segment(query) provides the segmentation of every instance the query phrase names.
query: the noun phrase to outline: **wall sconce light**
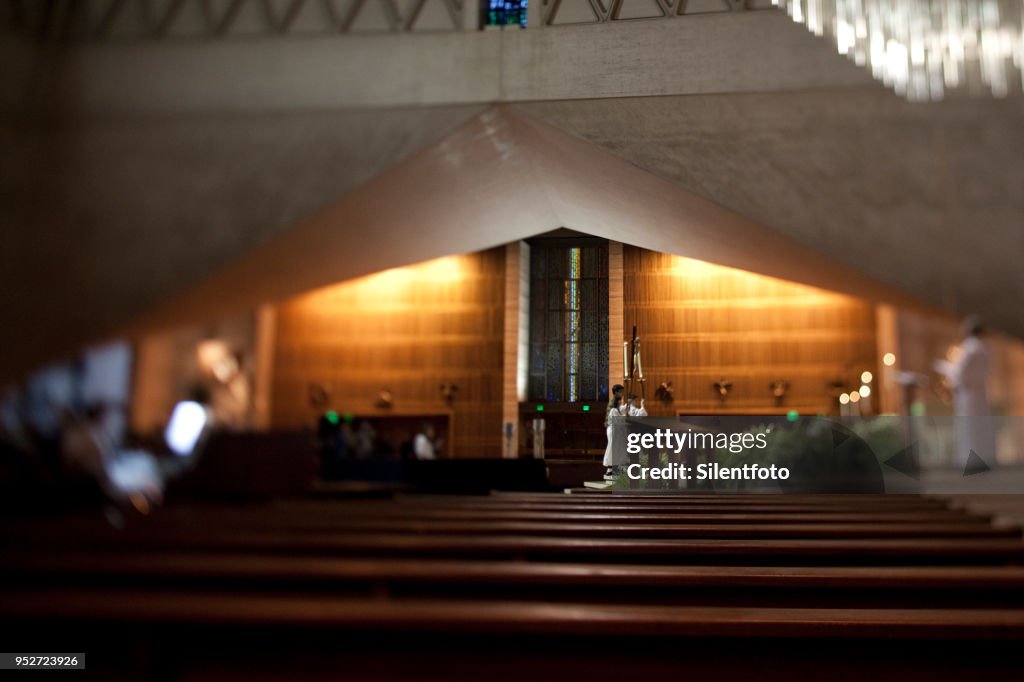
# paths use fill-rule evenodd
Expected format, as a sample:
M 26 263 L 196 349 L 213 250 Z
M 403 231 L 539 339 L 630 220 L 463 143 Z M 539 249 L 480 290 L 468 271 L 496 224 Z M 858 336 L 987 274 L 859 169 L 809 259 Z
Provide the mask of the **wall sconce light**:
M 674 400 L 674 393 L 672 383 L 673 382 L 670 381 L 666 382 L 662 382 L 655 392 L 654 396 L 656 400 L 664 404 L 671 404 Z
M 724 403 L 732 387 L 732 382 L 723 379 L 713 383 L 713 385 L 717 392 L 720 400 Z
M 455 395 L 458 390 L 458 386 L 450 383 L 445 383 L 440 386 L 440 391 L 442 398 L 446 404 L 450 405 L 454 402 Z
M 774 401 L 775 406 L 781 406 L 790 384 L 786 381 L 781 379 L 772 382 L 770 385 Z
M 310 406 L 317 410 L 324 409 L 329 403 L 330 393 L 324 385 L 316 382 L 311 382 L 308 386 L 308 397 Z
M 376 401 L 375 406 L 379 408 L 391 408 L 393 404 L 393 395 L 389 388 L 384 388 L 379 393 Z
M 836 378 L 827 384 L 829 391 L 829 395 L 834 398 L 837 398 L 846 392 L 846 382 L 841 378 Z

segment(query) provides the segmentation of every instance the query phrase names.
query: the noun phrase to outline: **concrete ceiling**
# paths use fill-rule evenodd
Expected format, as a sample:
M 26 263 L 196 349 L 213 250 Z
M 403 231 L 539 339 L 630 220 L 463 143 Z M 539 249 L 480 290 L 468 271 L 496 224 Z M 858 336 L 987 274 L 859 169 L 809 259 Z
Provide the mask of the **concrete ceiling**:
M 68 53 L 0 42 L 0 303 L 1 381 L 35 364 L 136 324 L 146 312 L 150 324 L 187 317 L 182 300 L 209 314 L 233 301 L 228 281 L 266 297 L 278 297 L 378 268 L 501 243 L 561 226 L 656 248 L 893 300 L 904 293 L 954 312 L 979 311 L 996 327 L 1024 336 L 1024 99 L 959 101 L 913 106 L 887 92 L 833 49 L 774 11 L 533 31 L 254 42 L 99 46 Z M 300 245 L 304 235 L 325 247 L 314 270 Z M 295 278 L 276 288 L 262 283 L 275 267 Z M 275 260 L 273 250 L 286 235 L 296 250 Z M 419 188 L 420 200 L 404 203 L 403 186 Z M 399 220 L 385 231 L 373 213 Z M 488 110 L 495 97 L 510 109 Z
M 98 119 L 60 134 L 6 130 L 13 156 L 0 166 L 4 181 L 22 200 L 5 202 L 14 223 L 34 224 L 32 230 L 4 231 L 3 316 L 22 330 L 7 346 L 0 377 L 109 334 L 200 321 L 362 274 L 447 254 L 486 248 L 562 227 L 881 300 L 977 310 L 1007 331 L 1021 333 L 1021 234 L 1021 175 L 1017 103 L 988 105 L 987 127 L 977 127 L 977 103 L 954 103 L 943 109 L 909 106 L 874 88 L 826 93 L 639 98 L 508 105 L 326 113 L 202 114 Z M 979 215 L 988 227 L 984 240 L 949 217 Z
M 992 325 L 1024 338 L 1024 100 L 957 100 L 934 104 L 908 104 L 880 87 L 797 93 L 710 95 L 690 97 L 629 98 L 516 104 L 515 110 L 589 142 L 656 175 L 856 269 L 955 314 L 979 313 Z
M 209 277 L 202 284 L 137 320 L 130 330 L 133 334 L 166 326 L 209 319 L 347 279 L 440 256 L 481 250 L 566 227 L 575 231 L 903 305 L 918 304 L 895 288 L 882 286 L 862 274 L 580 140 L 496 106 L 479 115 L 436 144 L 405 161 Z
M 419 109 L 241 114 L 223 113 L 101 117 L 69 122 L 9 120 L 0 126 L 0 244 L 0 325 L 4 330 L 0 380 L 110 334 L 169 297 L 191 287 L 221 267 L 448 133 L 484 108 L 476 105 Z

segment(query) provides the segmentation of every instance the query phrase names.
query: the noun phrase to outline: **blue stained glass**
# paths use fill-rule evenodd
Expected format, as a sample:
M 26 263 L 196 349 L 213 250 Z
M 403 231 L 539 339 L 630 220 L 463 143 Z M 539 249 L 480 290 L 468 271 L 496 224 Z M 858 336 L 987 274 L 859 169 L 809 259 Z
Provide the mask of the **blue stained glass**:
M 484 17 L 482 22 L 486 25 L 501 26 L 508 26 L 517 25 L 524 28 L 527 26 L 527 14 L 528 0 L 487 0 L 487 4 L 482 4 Z
M 564 239 L 561 243 L 535 244 L 531 253 L 530 333 L 531 349 L 528 393 L 531 400 L 570 402 L 608 399 L 608 358 L 607 247 L 603 245 L 566 245 Z
M 568 311 L 566 315 L 566 326 L 565 341 L 572 343 L 579 341 L 580 331 L 580 320 L 581 314 L 577 311 Z
M 575 247 L 569 249 L 569 277 L 573 279 L 580 279 L 580 255 L 581 249 Z

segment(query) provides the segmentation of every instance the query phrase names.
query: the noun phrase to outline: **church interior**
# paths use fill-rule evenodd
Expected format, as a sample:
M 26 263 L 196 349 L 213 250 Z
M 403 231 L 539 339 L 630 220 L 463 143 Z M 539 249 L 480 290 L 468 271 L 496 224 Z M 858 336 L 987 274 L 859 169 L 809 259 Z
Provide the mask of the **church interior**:
M 1024 5 L 1006 0 L 846 2 L 834 0 L 319 0 L 0 0 L 0 320 L 5 331 L 0 363 L 0 621 L 13 636 L 0 669 L 30 656 L 66 657 L 94 679 L 548 679 L 683 675 L 915 679 L 1016 678 L 1024 660 L 1024 194 Z M 616 455 L 616 439 L 657 427 L 761 433 L 781 441 L 762 461 L 717 448 Z M 800 475 L 783 483 L 635 480 L 625 468 L 757 462 L 788 464 Z M 840 481 L 851 461 L 868 474 Z

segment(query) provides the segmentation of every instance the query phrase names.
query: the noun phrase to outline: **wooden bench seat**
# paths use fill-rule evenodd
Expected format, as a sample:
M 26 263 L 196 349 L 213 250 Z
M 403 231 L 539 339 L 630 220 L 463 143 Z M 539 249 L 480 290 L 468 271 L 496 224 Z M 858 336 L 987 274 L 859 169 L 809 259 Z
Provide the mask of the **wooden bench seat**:
M 409 518 L 441 520 L 516 521 L 613 523 L 761 523 L 765 524 L 799 522 L 814 523 L 944 523 L 955 520 L 967 523 L 989 523 L 988 518 L 953 512 L 934 513 L 928 512 L 834 512 L 800 513 L 752 512 L 748 511 L 726 512 L 711 510 L 690 510 L 678 512 L 653 511 L 629 512 L 625 513 L 583 510 L 560 511 L 490 511 L 486 510 L 422 508 L 414 512 L 398 507 L 384 507 L 377 509 L 353 507 L 349 509 L 324 511 L 322 518 Z M 306 516 L 313 519 L 316 513 L 311 509 Z
M 123 537 L 127 540 L 137 535 L 207 533 L 214 529 L 224 534 L 254 531 L 294 534 L 355 533 L 396 533 L 416 535 L 505 535 L 602 538 L 663 538 L 667 539 L 738 538 L 1021 538 L 1021 529 L 958 520 L 940 523 L 836 523 L 793 521 L 770 523 L 719 523 L 702 521 L 682 523 L 651 523 L 532 521 L 505 521 L 417 518 L 267 518 L 256 524 L 239 519 L 229 521 L 207 520 L 204 529 L 196 531 L 185 527 L 150 523 L 121 533 L 95 528 L 82 534 L 77 539 Z
M 201 536 L 213 533 L 232 535 L 257 531 L 296 535 L 337 533 L 344 534 L 377 533 L 552 536 L 598 538 L 881 538 L 1019 538 L 1020 531 L 1012 527 L 993 527 L 986 519 L 965 514 L 931 517 L 878 517 L 874 515 L 836 514 L 590 514 L 535 512 L 474 513 L 470 510 L 405 513 L 374 513 L 352 510 L 278 510 L 268 507 L 236 509 L 196 508 L 158 510 L 151 518 L 134 519 L 124 531 L 113 528 L 100 518 L 45 519 L 10 523 L 0 529 L 0 542 L 21 546 L 50 543 L 78 545 L 115 542 L 128 543 L 135 539 L 146 545 L 158 538 Z
M 767 524 L 746 523 L 726 524 L 704 523 L 664 524 L 581 523 L 501 521 L 473 521 L 394 518 L 390 519 L 342 519 L 327 521 L 320 519 L 280 520 L 263 524 L 262 528 L 288 532 L 399 533 L 421 535 L 453 534 L 462 535 L 522 535 L 568 537 L 645 538 L 835 538 L 1021 538 L 1020 529 L 968 522 L 883 524 L 861 523 L 812 523 L 794 522 Z
M 794 521 L 835 523 L 839 522 L 870 523 L 937 522 L 961 521 L 967 523 L 989 523 L 988 517 L 939 506 L 920 509 L 901 507 L 890 509 L 869 505 L 806 507 L 788 507 L 780 505 L 612 505 L 601 502 L 566 505 L 540 502 L 496 503 L 483 497 L 435 501 L 348 501 L 333 503 L 302 501 L 281 501 L 266 510 L 278 518 L 293 516 L 312 519 L 407 517 L 411 518 L 543 521 L 610 521 L 621 519 L 625 522 L 647 519 L 651 522 L 681 522 L 704 519 L 722 522 L 763 522 L 768 523 Z M 185 508 L 184 513 L 196 516 L 201 512 L 240 516 L 250 514 L 256 508 L 204 507 Z M 164 519 L 180 511 L 171 508 L 160 511 Z
M 851 556 L 864 550 L 875 560 L 914 556 L 975 561 L 1002 552 L 1006 561 L 1016 561 L 1022 546 L 1019 529 L 993 526 L 985 517 L 936 505 L 926 509 L 907 508 L 901 503 L 893 509 L 835 510 L 828 504 L 782 513 L 777 506 L 725 509 L 720 505 L 607 505 L 604 498 L 564 507 L 529 499 L 515 502 L 508 495 L 471 498 L 402 496 L 398 501 L 285 501 L 274 504 L 172 506 L 159 509 L 150 517 L 134 519 L 124 531 L 112 528 L 99 517 L 26 520 L 0 528 L 0 542 L 19 547 L 50 543 L 72 546 L 118 546 L 202 548 L 219 545 L 247 551 L 296 549 L 303 552 L 361 553 L 400 551 L 416 553 L 457 552 L 460 556 L 475 550 L 516 556 L 613 552 L 664 558 L 676 554 L 708 557 L 746 552 L 766 558 L 773 542 L 779 556 L 795 552 L 819 562 L 824 554 L 817 547 Z M 806 542 L 801 546 L 779 544 L 775 541 Z M 559 500 L 568 496 L 548 495 Z
M 1024 560 L 1024 543 L 1014 539 L 986 538 L 746 539 L 663 539 L 556 537 L 525 535 L 430 535 L 387 533 L 282 533 L 271 531 L 218 532 L 200 528 L 193 531 L 125 535 L 115 534 L 91 538 L 68 538 L 64 546 L 134 547 L 144 550 L 161 548 L 188 550 L 221 548 L 232 551 L 281 553 L 298 552 L 310 555 L 450 556 L 457 557 L 516 558 L 549 561 L 571 557 L 581 560 L 610 561 L 692 562 L 797 563 L 828 564 L 949 564 L 953 563 L 1012 564 Z M 21 546 L 32 546 L 32 538 L 26 538 Z M 9 549 L 17 551 L 18 544 L 8 542 Z
M 562 635 L 613 635 L 624 638 L 659 636 L 688 637 L 800 638 L 815 639 L 841 638 L 1024 639 L 1024 610 L 976 609 L 836 609 L 631 605 L 557 604 L 538 602 L 410 599 L 334 598 L 327 595 L 269 595 L 261 592 L 222 594 L 183 590 L 167 591 L 100 589 L 56 590 L 0 591 L 2 620 L 21 618 L 72 620 L 84 623 L 127 620 L 136 623 L 215 624 L 219 626 L 261 626 L 400 631 L 407 632 L 498 633 L 508 637 L 523 634 Z
M 444 669 L 444 678 L 480 679 L 495 666 L 542 677 L 569 653 L 573 664 L 562 671 L 597 681 L 604 669 L 589 658 L 620 650 L 623 663 L 660 665 L 654 679 L 700 670 L 744 673 L 818 657 L 802 674 L 840 670 L 867 651 L 908 674 L 927 664 L 928 678 L 955 673 L 961 678 L 973 668 L 947 660 L 952 650 L 989 654 L 988 666 L 1006 677 L 1024 638 L 1024 546 L 1019 529 L 992 526 L 990 519 L 923 498 L 742 496 L 650 498 L 636 496 L 500 495 L 471 498 L 401 495 L 391 500 L 336 501 L 299 499 L 246 505 L 170 504 L 115 528 L 98 517 L 19 520 L 0 526 L 0 626 L 29 642 L 49 637 L 77 637 L 95 652 L 111 641 L 138 653 L 163 673 L 180 652 L 208 647 L 210 654 L 180 665 L 180 679 L 255 679 L 268 668 L 252 662 L 275 646 L 306 653 L 294 659 L 297 678 L 315 651 L 326 679 L 332 676 L 415 678 L 421 671 L 387 669 L 394 659 L 468 662 L 463 674 Z M 118 659 L 127 679 L 152 676 Z M 744 657 L 759 650 L 757 667 Z M 520 662 L 507 668 L 502 656 Z
M 627 500 L 631 502 L 669 503 L 698 501 L 711 504 L 718 503 L 731 504 L 744 503 L 767 504 L 773 503 L 786 504 L 869 504 L 879 506 L 950 506 L 948 499 L 940 495 L 924 495 L 908 493 L 777 493 L 718 490 L 629 489 L 607 489 L 571 488 L 560 494 L 495 490 L 489 492 L 488 497 L 498 500 L 547 500 L 557 498 L 582 502 Z M 425 494 L 412 492 L 401 495 L 411 497 L 431 497 Z
M 923 509 L 946 509 L 956 506 L 944 499 L 909 495 L 795 495 L 739 494 L 706 495 L 698 494 L 674 494 L 667 490 L 660 494 L 601 493 L 588 495 L 537 493 L 518 493 L 495 491 L 488 495 L 472 496 L 448 496 L 404 493 L 396 495 L 393 500 L 400 504 L 489 505 L 537 504 L 569 506 L 616 505 L 731 507 L 744 505 L 817 508 L 834 508 L 838 507 L 888 509 L 902 508 Z
M 85 576 L 104 576 L 114 580 L 132 576 L 143 579 L 210 579 L 354 582 L 380 584 L 392 583 L 525 585 L 610 587 L 767 587 L 857 590 L 877 589 L 907 591 L 955 589 L 1011 593 L 1018 592 L 1024 599 L 1024 566 L 730 566 L 609 564 L 427 559 L 413 562 L 402 559 L 374 558 L 339 558 L 236 554 L 219 552 L 195 553 L 157 552 L 105 553 L 64 551 L 41 551 L 8 555 L 0 559 L 0 573 L 25 579 L 45 576 L 46 580 L 72 582 Z

